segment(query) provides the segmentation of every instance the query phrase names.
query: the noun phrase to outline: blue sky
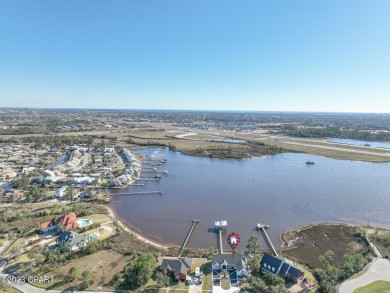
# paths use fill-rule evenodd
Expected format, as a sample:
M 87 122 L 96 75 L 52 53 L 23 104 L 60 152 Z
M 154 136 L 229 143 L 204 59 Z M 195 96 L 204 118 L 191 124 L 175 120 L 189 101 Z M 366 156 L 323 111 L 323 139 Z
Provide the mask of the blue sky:
M 264 0 L 232 1 L 181 0 L 157 1 L 153 0 L 123 1 L 76 0 L 58 1 L 29 1 L 1 0 L 0 5 L 0 107 L 114 108 L 137 109 L 175 109 L 311 111 L 356 112 L 390 112 L 390 1 L 297 0 L 293 1 Z

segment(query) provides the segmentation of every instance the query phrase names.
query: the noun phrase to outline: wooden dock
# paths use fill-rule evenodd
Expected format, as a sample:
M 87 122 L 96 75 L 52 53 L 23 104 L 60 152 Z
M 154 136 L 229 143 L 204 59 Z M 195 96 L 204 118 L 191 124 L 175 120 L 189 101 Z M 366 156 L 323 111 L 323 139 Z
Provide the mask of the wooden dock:
M 145 191 L 143 192 L 137 192 L 123 193 L 111 194 L 114 195 L 142 195 L 153 194 L 157 194 L 162 195 L 162 192 L 160 191 Z
M 275 256 L 278 256 L 278 254 L 269 237 L 267 233 L 265 227 L 264 229 L 264 225 L 261 225 L 259 229 L 261 231 L 266 243 L 268 246 L 273 252 Z
M 194 219 L 192 222 L 191 226 L 183 243 L 181 247 L 180 253 L 179 253 L 178 257 L 181 257 L 182 254 L 188 241 L 195 226 L 199 221 L 199 220 Z
M 220 253 L 221 254 L 223 254 L 222 237 L 222 231 L 220 228 L 218 231 L 218 245 Z

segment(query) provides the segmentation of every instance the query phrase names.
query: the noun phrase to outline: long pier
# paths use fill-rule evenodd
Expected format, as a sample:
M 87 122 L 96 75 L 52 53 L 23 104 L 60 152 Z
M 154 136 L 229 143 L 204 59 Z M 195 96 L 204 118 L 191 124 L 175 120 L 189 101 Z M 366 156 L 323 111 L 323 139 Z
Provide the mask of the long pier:
M 178 257 L 181 257 L 181 255 L 183 252 L 188 241 L 195 226 L 199 221 L 199 220 L 194 219 L 192 222 L 191 226 L 183 243 L 181 247 L 180 253 L 179 253 Z
M 139 179 L 136 181 L 158 181 L 162 178 L 144 178 L 143 179 Z
M 218 243 L 220 254 L 223 254 L 222 238 L 222 229 L 219 229 L 218 232 Z
M 265 240 L 265 241 L 268 246 L 273 252 L 275 256 L 278 256 L 278 254 L 269 237 L 266 231 L 266 227 L 269 227 L 265 225 L 258 224 L 257 227 L 257 229 L 261 231 Z
M 137 192 L 123 193 L 111 194 L 114 195 L 139 195 L 154 194 L 158 194 L 162 195 L 162 192 L 160 191 L 145 191 L 143 192 Z

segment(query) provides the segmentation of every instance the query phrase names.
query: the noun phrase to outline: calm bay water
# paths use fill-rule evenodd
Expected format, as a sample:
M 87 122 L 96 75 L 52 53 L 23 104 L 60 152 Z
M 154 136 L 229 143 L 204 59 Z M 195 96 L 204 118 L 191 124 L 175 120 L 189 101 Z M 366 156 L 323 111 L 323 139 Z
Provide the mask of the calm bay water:
M 156 159 L 166 158 L 168 162 L 161 166 L 161 170 L 169 169 L 169 174 L 163 175 L 160 181 L 147 183 L 144 187 L 137 186 L 129 187 L 126 192 L 156 190 L 162 191 L 162 195 L 113 196 L 110 205 L 121 220 L 150 239 L 168 243 L 181 244 L 190 226 L 192 218 L 199 219 L 200 223 L 195 228 L 188 246 L 202 248 L 216 247 L 216 235 L 208 231 L 217 220 L 227 220 L 228 224 L 227 232 L 237 232 L 242 236 L 242 249 L 248 237 L 255 233 L 254 228 L 258 222 L 270 225 L 269 233 L 275 244 L 279 244 L 279 234 L 287 229 L 310 223 L 331 222 L 367 223 L 390 227 L 390 164 L 380 164 L 335 160 L 304 154 L 288 154 L 237 161 L 230 161 L 186 156 L 173 151 L 154 149 L 147 149 L 141 152 Z M 315 161 L 315 165 L 305 165 L 308 160 Z M 141 177 L 149 177 L 153 174 L 145 174 Z
M 363 145 L 368 144 L 372 147 L 377 148 L 381 148 L 390 149 L 390 142 L 374 142 L 357 140 L 347 139 L 334 138 L 330 138 L 329 141 L 345 144 L 352 145 L 365 146 Z

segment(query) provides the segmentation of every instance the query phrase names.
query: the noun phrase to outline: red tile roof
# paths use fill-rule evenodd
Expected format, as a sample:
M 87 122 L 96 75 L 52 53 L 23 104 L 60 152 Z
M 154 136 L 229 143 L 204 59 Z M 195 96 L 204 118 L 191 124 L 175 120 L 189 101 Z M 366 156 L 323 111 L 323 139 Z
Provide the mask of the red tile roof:
M 78 219 L 76 215 L 72 212 L 69 213 L 69 214 L 56 218 L 54 218 L 50 221 L 42 223 L 41 226 L 42 229 L 45 229 L 51 226 L 64 225 L 66 230 L 75 228 L 79 227 L 79 224 L 77 223 Z

